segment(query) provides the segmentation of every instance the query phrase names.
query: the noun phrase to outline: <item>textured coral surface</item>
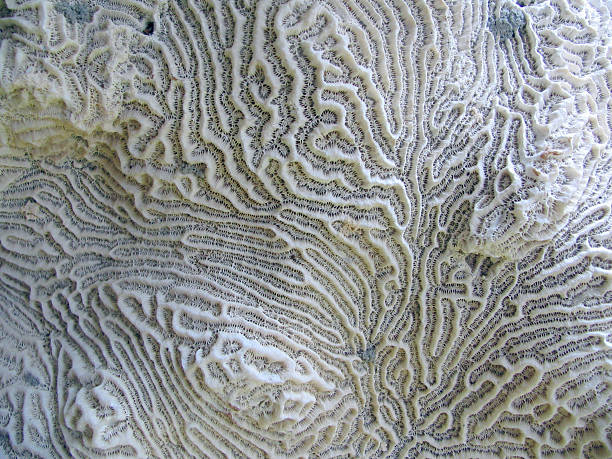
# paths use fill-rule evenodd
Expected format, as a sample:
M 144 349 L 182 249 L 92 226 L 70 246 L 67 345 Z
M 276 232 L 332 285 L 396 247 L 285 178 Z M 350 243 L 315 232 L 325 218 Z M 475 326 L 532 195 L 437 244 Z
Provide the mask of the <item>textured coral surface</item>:
M 327 0 L 0 0 L 0 455 L 10 457 L 137 457 L 160 458 L 243 457 L 612 457 L 612 65 L 612 24 L 607 2 L 596 0 Z

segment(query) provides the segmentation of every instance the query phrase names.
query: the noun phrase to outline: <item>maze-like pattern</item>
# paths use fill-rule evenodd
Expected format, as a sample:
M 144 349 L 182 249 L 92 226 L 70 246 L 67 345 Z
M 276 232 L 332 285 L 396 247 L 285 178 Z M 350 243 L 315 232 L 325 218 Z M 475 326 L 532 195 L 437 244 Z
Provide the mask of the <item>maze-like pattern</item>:
M 469 1 L 83 0 L 42 1 L 0 0 L 0 449 L 9 457 L 609 457 L 612 453 L 612 144 L 612 22 L 606 5 L 597 0 Z

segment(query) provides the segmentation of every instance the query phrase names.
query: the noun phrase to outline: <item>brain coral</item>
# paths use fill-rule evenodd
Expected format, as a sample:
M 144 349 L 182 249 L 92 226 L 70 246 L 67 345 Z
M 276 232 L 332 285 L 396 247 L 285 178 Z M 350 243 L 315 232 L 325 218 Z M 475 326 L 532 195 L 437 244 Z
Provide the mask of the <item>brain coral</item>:
M 597 0 L 326 0 L 0 0 L 0 453 L 8 457 L 136 457 L 159 458 L 242 457 L 612 457 L 612 23 L 607 3 Z

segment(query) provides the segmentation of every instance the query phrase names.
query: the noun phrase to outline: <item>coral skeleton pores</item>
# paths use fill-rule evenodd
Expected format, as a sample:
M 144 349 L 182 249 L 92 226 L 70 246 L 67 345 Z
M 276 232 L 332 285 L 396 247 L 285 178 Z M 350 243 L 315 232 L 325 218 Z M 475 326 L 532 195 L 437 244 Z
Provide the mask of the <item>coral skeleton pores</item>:
M 600 0 L 293 0 L 0 0 L 0 455 L 8 457 L 75 458 L 118 457 L 167 458 L 238 457 L 404 458 L 463 457 L 612 457 L 612 25 L 608 3 Z

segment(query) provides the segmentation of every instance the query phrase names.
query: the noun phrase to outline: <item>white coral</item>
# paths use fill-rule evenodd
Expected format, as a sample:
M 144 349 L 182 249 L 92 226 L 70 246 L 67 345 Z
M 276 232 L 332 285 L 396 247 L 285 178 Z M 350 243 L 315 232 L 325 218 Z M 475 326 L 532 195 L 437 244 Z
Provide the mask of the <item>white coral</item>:
M 611 22 L 608 4 L 597 0 L 401 1 L 304 0 L 34 1 L 0 0 L 0 431 L 0 447 L 6 455 L 57 457 L 468 457 L 610 457 L 612 271 Z

